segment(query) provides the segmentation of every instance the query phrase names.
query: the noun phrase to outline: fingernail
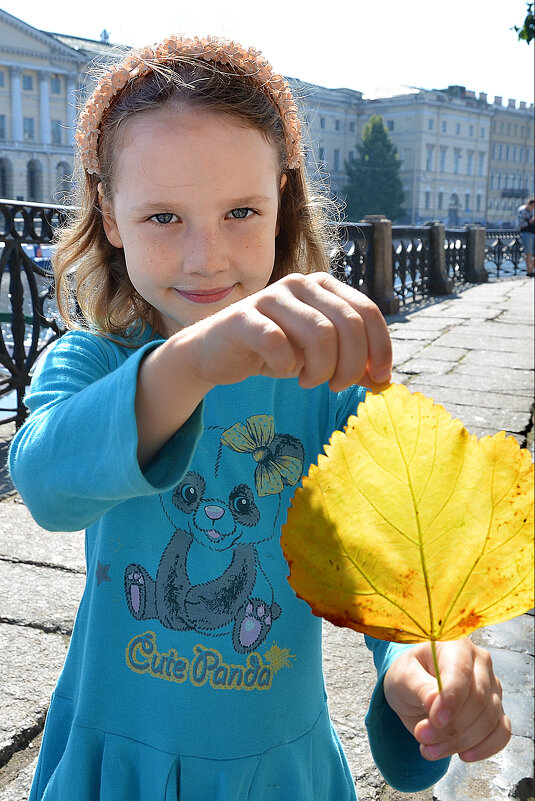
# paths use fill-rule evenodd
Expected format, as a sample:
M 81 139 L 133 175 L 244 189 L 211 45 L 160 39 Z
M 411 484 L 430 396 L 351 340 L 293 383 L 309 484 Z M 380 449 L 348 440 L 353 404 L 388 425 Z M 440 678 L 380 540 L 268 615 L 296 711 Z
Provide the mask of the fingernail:
M 437 715 L 437 721 L 441 727 L 445 727 L 450 723 L 451 719 L 451 713 L 447 710 L 441 710 Z
M 382 383 L 390 380 L 391 376 L 391 368 L 386 366 L 385 368 L 381 368 L 374 372 L 373 375 L 374 380 L 378 382 L 378 383 Z
M 429 745 L 425 747 L 425 754 L 428 758 L 432 759 L 436 759 L 440 758 L 441 754 L 441 745 Z

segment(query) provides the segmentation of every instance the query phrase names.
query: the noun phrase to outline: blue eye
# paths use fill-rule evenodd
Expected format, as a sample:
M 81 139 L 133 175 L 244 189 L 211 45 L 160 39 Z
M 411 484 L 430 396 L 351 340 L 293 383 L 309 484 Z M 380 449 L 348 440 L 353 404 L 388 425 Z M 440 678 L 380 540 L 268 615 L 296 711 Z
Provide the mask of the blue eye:
M 243 219 L 249 216 L 250 213 L 253 213 L 250 208 L 245 207 L 243 208 L 238 208 L 231 210 L 230 215 L 235 219 Z
M 161 213 L 154 215 L 151 219 L 155 220 L 160 224 L 164 225 L 172 222 L 176 215 L 169 213 Z

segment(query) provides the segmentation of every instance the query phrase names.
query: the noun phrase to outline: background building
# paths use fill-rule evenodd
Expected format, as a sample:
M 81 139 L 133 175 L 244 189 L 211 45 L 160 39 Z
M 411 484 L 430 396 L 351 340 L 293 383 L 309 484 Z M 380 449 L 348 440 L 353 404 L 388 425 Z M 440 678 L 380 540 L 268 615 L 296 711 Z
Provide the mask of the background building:
M 346 181 L 345 162 L 355 158 L 364 125 L 373 114 L 381 115 L 400 156 L 407 217 L 399 222 L 419 224 L 432 218 L 454 226 L 469 223 L 514 224 L 516 208 L 534 192 L 533 105 L 509 99 L 506 106 L 498 96 L 490 104 L 485 93 L 476 94 L 458 85 L 442 90 L 417 90 L 389 97 L 364 100 L 361 92 L 348 89 L 332 89 L 289 78 L 304 120 L 307 159 L 311 175 L 325 183 L 332 195 L 343 200 Z M 29 201 L 62 202 L 73 167 L 73 138 L 78 100 L 84 97 L 89 87 L 91 62 L 115 57 L 118 48 L 109 44 L 104 30 L 102 42 L 41 31 L 0 10 L 0 196 Z
M 62 202 L 73 170 L 73 138 L 79 93 L 83 93 L 87 78 L 86 69 L 95 56 L 110 50 L 108 43 L 64 37 L 40 31 L 0 9 L 0 197 L 42 202 Z

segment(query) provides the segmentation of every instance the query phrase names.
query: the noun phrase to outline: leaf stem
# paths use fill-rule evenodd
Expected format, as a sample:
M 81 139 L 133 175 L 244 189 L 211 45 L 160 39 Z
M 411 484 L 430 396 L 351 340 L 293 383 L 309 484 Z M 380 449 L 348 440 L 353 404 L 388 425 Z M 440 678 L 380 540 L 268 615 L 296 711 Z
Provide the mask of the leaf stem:
M 439 692 L 443 691 L 442 690 L 442 686 L 439 667 L 438 662 L 436 648 L 436 644 L 435 640 L 431 640 L 431 647 L 435 672 L 437 680 L 438 688 Z

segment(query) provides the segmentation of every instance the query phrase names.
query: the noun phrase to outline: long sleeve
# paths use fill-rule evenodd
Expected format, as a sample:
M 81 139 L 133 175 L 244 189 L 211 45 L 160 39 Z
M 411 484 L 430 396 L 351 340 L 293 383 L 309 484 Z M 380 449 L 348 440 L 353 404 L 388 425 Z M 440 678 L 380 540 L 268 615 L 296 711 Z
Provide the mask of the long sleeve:
M 87 332 L 71 332 L 58 341 L 46 356 L 34 378 L 25 401 L 31 416 L 14 438 L 9 454 L 9 468 L 15 485 L 37 522 L 51 530 L 75 530 L 87 527 L 115 505 L 132 497 L 154 494 L 176 485 L 187 468 L 202 428 L 202 404 L 142 473 L 137 460 L 137 430 L 135 414 L 135 396 L 138 368 L 146 353 L 160 343 L 152 342 L 136 349 L 126 348 Z
M 371 749 L 375 762 L 385 779 L 393 788 L 405 792 L 413 792 L 423 790 L 438 782 L 446 772 L 450 762 L 449 758 L 432 762 L 424 759 L 420 754 L 418 742 L 405 727 L 398 716 L 391 708 L 385 698 L 383 684 L 385 674 L 392 662 L 411 646 L 382 641 L 366 636 L 366 644 L 372 652 L 378 676 L 376 685 L 365 721 Z

